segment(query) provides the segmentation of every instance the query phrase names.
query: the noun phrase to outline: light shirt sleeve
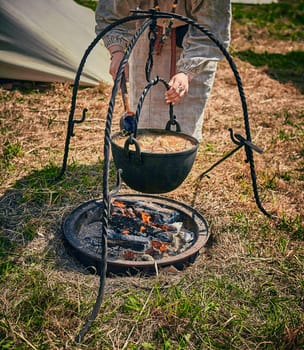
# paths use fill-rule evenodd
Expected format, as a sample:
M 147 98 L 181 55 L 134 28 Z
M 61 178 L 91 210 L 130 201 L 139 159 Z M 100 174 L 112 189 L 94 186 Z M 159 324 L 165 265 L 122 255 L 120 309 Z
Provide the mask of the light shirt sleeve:
M 132 15 L 130 9 L 136 9 L 136 1 L 120 0 L 99 0 L 95 13 L 96 24 L 95 29 L 96 34 L 98 34 L 108 26 L 118 20 Z M 135 29 L 135 21 L 129 21 L 129 22 L 116 26 L 103 36 L 104 43 L 107 48 L 113 45 L 118 45 L 124 48 L 126 48 L 134 33 Z
M 186 16 L 192 19 L 212 33 L 223 45 L 227 50 L 229 45 L 230 40 L 231 8 L 230 0 L 201 0 L 203 1 L 191 0 L 191 7 L 185 9 L 187 10 Z M 204 69 L 205 65 L 208 61 L 218 61 L 223 58 L 223 54 L 216 44 L 211 40 L 202 32 L 198 29 L 189 25 L 189 29 L 184 38 L 183 43 L 183 51 L 180 58 L 177 63 L 177 72 L 184 72 L 190 76 L 194 76 L 198 74 Z

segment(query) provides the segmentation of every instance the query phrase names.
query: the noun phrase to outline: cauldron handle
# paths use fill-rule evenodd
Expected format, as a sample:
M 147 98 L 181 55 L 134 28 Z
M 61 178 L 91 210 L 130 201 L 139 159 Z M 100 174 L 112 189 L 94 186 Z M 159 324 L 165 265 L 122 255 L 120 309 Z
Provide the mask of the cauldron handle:
M 124 151 L 126 155 L 129 159 L 130 155 L 130 153 L 129 146 L 133 144 L 135 145 L 135 161 L 139 164 L 141 164 L 142 163 L 141 152 L 139 144 L 137 140 L 133 136 L 133 134 L 132 133 L 129 137 L 129 138 L 126 139 L 124 147 Z
M 171 126 L 176 126 L 176 132 L 181 132 L 181 128 L 179 123 L 176 118 L 176 117 L 173 112 L 173 107 L 172 103 L 170 103 L 169 110 L 170 119 L 168 121 L 166 125 L 165 130 L 170 131 L 171 131 Z
M 167 123 L 166 124 L 165 130 L 167 131 L 171 131 L 171 126 L 176 126 L 176 132 L 181 132 L 181 128 L 179 123 L 177 120 L 173 110 L 173 105 L 171 102 L 169 105 L 169 119 Z M 165 86 L 168 91 L 170 89 L 170 85 L 169 84 L 165 79 L 161 78 L 159 78 L 159 82 L 160 80 Z
M 135 139 L 137 135 L 137 126 L 142 107 L 144 102 L 145 98 L 152 86 L 156 85 L 160 82 L 164 84 L 167 90 L 171 89 L 168 83 L 165 79 L 158 76 L 157 75 L 154 79 L 149 81 L 142 92 L 138 102 L 135 114 L 134 123 L 134 127 L 133 132 Z M 176 126 L 176 132 L 181 132 L 181 128 L 179 123 L 177 120 L 173 110 L 173 105 L 171 102 L 169 105 L 169 119 L 167 123 L 166 124 L 165 130 L 170 131 L 171 131 L 171 126 Z

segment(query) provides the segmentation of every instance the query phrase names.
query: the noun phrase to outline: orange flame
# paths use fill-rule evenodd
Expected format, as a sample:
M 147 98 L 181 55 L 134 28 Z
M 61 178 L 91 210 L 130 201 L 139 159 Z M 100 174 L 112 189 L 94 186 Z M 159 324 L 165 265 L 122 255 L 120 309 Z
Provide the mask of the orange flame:
M 159 249 L 162 253 L 163 252 L 167 250 L 168 248 L 166 244 L 162 243 Z
M 161 242 L 153 240 L 152 239 L 151 244 L 154 248 L 159 249 L 161 245 Z
M 166 251 L 168 249 L 167 245 L 163 242 L 153 240 L 152 239 L 151 244 L 153 247 L 154 248 L 160 250 L 162 252 Z
M 126 205 L 122 202 L 117 200 L 115 200 L 113 201 L 113 205 L 114 205 L 123 209 L 125 209 Z
M 150 224 L 151 220 L 151 216 L 147 213 L 143 212 L 141 213 L 142 221 L 145 223 Z
M 140 225 L 139 231 L 142 232 L 146 231 L 146 227 L 142 225 L 141 227 Z

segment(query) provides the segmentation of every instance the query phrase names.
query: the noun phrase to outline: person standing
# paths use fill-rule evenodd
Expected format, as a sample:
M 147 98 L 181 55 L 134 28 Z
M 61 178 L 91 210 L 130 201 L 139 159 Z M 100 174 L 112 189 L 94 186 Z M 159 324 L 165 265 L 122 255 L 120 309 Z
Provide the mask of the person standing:
M 164 40 L 160 37 L 154 51 L 151 78 L 158 76 L 169 82 L 170 87 L 168 91 L 162 83 L 152 87 L 145 99 L 139 118 L 138 128 L 164 128 L 169 119 L 168 104 L 172 103 L 174 107 L 174 113 L 183 133 L 190 135 L 201 141 L 202 137 L 203 117 L 206 104 L 210 95 L 216 73 L 218 61 L 223 58 L 222 52 L 213 41 L 197 28 L 175 19 L 170 23 L 168 19 L 158 19 L 157 23 L 160 33 L 164 33 L 172 27 L 171 34 Z M 208 30 L 228 49 L 230 41 L 231 11 L 231 4 L 229 0 L 113 0 L 99 0 L 96 10 L 96 33 L 98 34 L 110 24 L 124 17 L 132 15 L 131 11 L 136 9 L 147 10 L 154 8 L 163 12 L 172 12 L 191 19 Z M 136 110 L 139 98 L 146 84 L 145 66 L 147 60 L 149 44 L 148 33 L 144 32 L 138 40 L 133 50 L 125 71 L 131 88 L 129 92 L 131 109 Z M 136 20 L 116 26 L 103 37 L 103 41 L 111 56 L 110 73 L 114 80 L 125 51 L 139 24 Z M 174 65 L 172 61 L 173 47 L 174 49 Z

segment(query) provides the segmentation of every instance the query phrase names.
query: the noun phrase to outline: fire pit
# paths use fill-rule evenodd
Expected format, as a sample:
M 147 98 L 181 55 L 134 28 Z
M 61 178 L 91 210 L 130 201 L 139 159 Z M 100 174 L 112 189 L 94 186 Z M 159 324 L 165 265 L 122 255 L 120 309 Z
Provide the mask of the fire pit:
M 126 194 L 112 196 L 111 212 L 108 233 L 107 271 L 115 273 L 130 271 L 147 271 L 153 272 L 158 267 L 163 267 L 172 265 L 181 270 L 190 263 L 194 262 L 200 250 L 208 240 L 208 229 L 206 221 L 201 214 L 194 209 L 184 204 L 168 198 L 151 195 Z M 101 247 L 102 224 L 101 219 L 103 204 L 98 200 L 93 200 L 82 204 L 71 212 L 63 224 L 64 235 L 75 256 L 86 266 L 93 266 L 98 270 L 101 260 Z

